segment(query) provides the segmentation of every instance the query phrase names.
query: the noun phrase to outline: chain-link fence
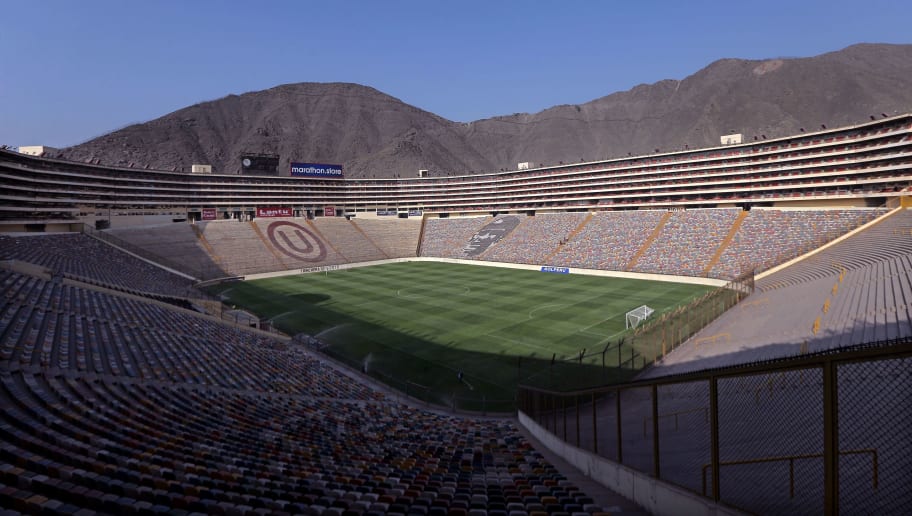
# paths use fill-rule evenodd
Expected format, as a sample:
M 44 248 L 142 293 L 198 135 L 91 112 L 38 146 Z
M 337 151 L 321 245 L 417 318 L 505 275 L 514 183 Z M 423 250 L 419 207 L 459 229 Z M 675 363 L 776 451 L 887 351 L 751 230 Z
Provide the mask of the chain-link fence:
M 578 390 L 596 386 L 629 381 L 641 370 L 670 352 L 750 294 L 754 288 L 754 276 L 751 272 L 703 295 L 687 304 L 647 322 L 632 332 L 624 334 L 615 341 L 605 343 L 598 349 L 581 350 L 575 355 L 563 357 L 552 356 L 550 360 L 524 360 L 519 357 L 519 379 L 524 385 L 553 390 Z
M 649 363 L 663 357 L 753 292 L 754 288 L 754 273 L 750 272 L 729 282 L 725 285 L 709 292 L 687 304 L 644 324 L 635 330 L 627 341 L 644 362 Z
M 912 368 L 912 338 L 806 356 L 574 392 L 556 392 L 523 385 L 518 394 L 519 409 L 560 438 L 573 445 L 730 506 L 757 514 L 912 514 Z

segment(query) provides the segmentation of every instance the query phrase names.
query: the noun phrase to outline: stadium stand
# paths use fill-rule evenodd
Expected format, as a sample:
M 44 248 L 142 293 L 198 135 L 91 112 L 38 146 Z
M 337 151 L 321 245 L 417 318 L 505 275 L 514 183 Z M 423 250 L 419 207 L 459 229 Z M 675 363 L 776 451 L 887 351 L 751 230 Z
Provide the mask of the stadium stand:
M 646 375 L 653 377 L 712 367 L 718 367 L 838 348 L 864 343 L 912 336 L 912 260 L 912 232 L 912 211 L 900 209 L 864 228 L 787 267 L 758 279 L 755 292 L 701 331 L 685 345 L 673 351 Z
M 35 235 L 13 237 L 0 235 L 0 258 L 19 260 L 46 267 L 59 274 L 116 288 L 182 297 L 187 297 L 191 280 L 168 272 L 159 267 L 133 257 L 93 238 L 79 234 L 55 234 L 51 235 Z
M 451 258 L 466 258 L 463 249 L 473 235 L 486 224 L 492 221 L 493 217 L 470 217 L 468 218 L 438 219 L 431 219 L 427 220 L 420 250 L 421 256 Z
M 796 211 L 765 209 L 754 209 L 749 212 L 730 245 L 725 249 L 719 261 L 713 268 L 710 275 L 714 277 L 732 278 L 750 269 L 760 272 L 810 251 L 887 212 L 883 209 L 827 210 L 806 210 Z
M 319 514 L 359 513 L 462 514 L 600 513 L 604 511 L 534 451 L 510 420 L 461 418 L 437 414 L 397 403 L 318 360 L 294 344 L 229 326 L 204 316 L 70 282 L 2 270 L 0 274 L 3 330 L 0 344 L 0 506 L 22 512 L 74 512 L 84 509 L 117 514 L 172 511 L 252 514 L 260 511 Z
M 408 219 L 385 220 L 379 219 L 353 219 L 352 223 L 368 236 L 373 243 L 381 250 L 384 255 L 390 258 L 407 258 L 416 256 L 420 236 L 421 224 L 420 218 L 410 218 Z
M 579 234 L 569 240 L 551 261 L 566 266 L 606 270 L 623 270 L 636 251 L 641 248 L 665 212 L 653 210 L 646 211 L 597 212 L 591 220 Z
M 215 272 L 219 266 L 219 257 L 215 254 L 200 232 L 198 226 L 180 223 L 143 226 L 141 230 L 134 228 L 116 228 L 103 231 L 102 235 L 110 235 L 118 240 L 145 251 L 153 259 L 159 262 L 166 262 L 175 266 L 178 270 L 196 278 L 222 277 L 226 274 Z
M 328 244 L 342 256 L 346 263 L 366 262 L 386 259 L 390 257 L 380 249 L 377 243 L 355 224 L 351 221 L 341 217 L 321 217 L 313 221 L 313 225 L 326 239 Z
M 465 516 L 580 516 L 604 511 L 535 452 L 510 421 L 447 416 L 401 404 L 340 372 L 286 339 L 226 325 L 212 319 L 128 293 L 179 295 L 189 282 L 81 235 L 0 238 L 0 258 L 17 260 L 0 268 L 0 507 L 22 512 L 195 513 L 423 514 Z M 485 224 L 509 218 L 520 223 L 503 240 L 470 258 L 725 278 L 746 268 L 768 269 L 882 213 L 863 209 L 896 200 L 910 189 L 912 114 L 858 125 L 733 146 L 463 177 L 330 182 L 182 174 L 24 156 L 0 149 L 6 200 L 0 222 L 7 231 L 68 231 L 106 210 L 108 220 L 143 218 L 138 203 L 194 220 L 203 205 L 227 214 L 251 213 L 260 198 L 288 210 L 334 205 L 356 214 L 390 206 L 425 214 L 420 256 L 467 258 L 466 245 Z M 787 267 L 758 277 L 756 291 L 666 357 L 647 378 L 912 336 L 912 217 L 902 210 Z M 618 460 L 648 475 L 657 466 L 662 477 L 695 492 L 706 491 L 707 463 L 786 453 L 817 457 L 822 405 L 811 403 L 808 388 L 826 384 L 825 367 L 754 373 L 704 384 L 634 386 L 591 398 L 592 426 L 574 429 L 606 450 L 615 441 Z M 202 278 L 338 264 L 381 256 L 414 256 L 418 224 L 409 235 L 373 221 L 262 219 L 251 222 L 224 221 L 105 231 L 178 265 L 168 267 Z M 837 368 L 839 441 L 867 451 L 878 438 L 882 455 L 870 464 L 830 457 L 840 479 L 862 485 L 856 500 L 838 500 L 843 513 L 909 513 L 905 402 L 909 372 L 907 355 L 872 370 L 850 363 Z M 800 473 L 797 500 L 769 495 L 771 484 L 734 466 L 719 500 L 774 513 L 817 513 L 826 476 Z M 562 412 L 564 439 L 568 439 L 567 414 L 580 397 L 532 405 L 556 434 Z M 717 458 L 708 458 L 710 383 L 718 387 Z M 624 413 L 623 434 L 611 435 L 611 419 Z M 111 190 L 149 194 L 111 197 Z M 608 423 L 593 414 L 602 403 Z M 678 415 L 691 432 L 678 432 Z M 717 206 L 753 206 L 749 212 Z M 878 478 L 877 465 L 891 473 Z
M 241 275 L 288 269 L 292 267 L 286 265 L 278 256 L 269 252 L 259 230 L 253 222 L 245 222 L 234 220 L 226 221 L 204 222 L 199 223 L 200 233 L 211 246 L 213 260 L 217 259 L 223 270 L 230 275 Z
M 721 244 L 739 213 L 740 209 L 714 209 L 710 210 L 685 210 L 672 212 L 670 217 L 658 236 L 634 265 L 631 270 L 638 272 L 693 276 L 700 275 L 716 250 Z
M 536 264 L 543 264 L 548 257 L 558 249 L 562 242 L 566 241 L 574 230 L 583 222 L 587 215 L 586 213 L 556 213 L 552 214 L 543 214 L 532 217 L 525 217 L 520 225 L 508 235 L 488 249 L 482 256 L 482 260 L 500 262 Z

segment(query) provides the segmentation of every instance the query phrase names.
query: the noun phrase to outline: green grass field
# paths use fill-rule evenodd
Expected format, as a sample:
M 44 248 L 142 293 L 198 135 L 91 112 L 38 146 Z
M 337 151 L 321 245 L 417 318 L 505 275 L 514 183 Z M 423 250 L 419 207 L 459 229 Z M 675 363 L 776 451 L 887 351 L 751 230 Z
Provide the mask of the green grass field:
M 601 352 L 607 345 L 614 345 L 625 333 L 625 312 L 644 304 L 656 309 L 656 316 L 708 291 L 710 287 L 660 282 L 428 262 L 408 262 L 227 284 L 216 288 L 228 305 L 235 304 L 272 321 L 275 327 L 288 334 L 307 333 L 328 344 L 327 353 L 356 366 L 366 365 L 367 371 L 398 388 L 447 406 L 456 398 L 512 401 L 516 383 L 553 374 L 552 358 L 578 357 L 582 349 Z M 598 380 L 617 380 L 614 368 L 601 368 L 601 354 L 588 361 Z M 617 366 L 617 353 L 607 353 L 606 365 Z M 464 372 L 464 382 L 457 380 L 458 371 Z

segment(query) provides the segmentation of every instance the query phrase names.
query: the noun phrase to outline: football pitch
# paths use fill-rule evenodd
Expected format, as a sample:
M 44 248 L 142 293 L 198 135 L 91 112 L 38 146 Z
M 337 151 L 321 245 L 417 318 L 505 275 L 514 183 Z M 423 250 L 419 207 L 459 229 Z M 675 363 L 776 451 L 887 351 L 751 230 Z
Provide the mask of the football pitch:
M 324 352 L 414 395 L 448 407 L 456 399 L 485 400 L 491 404 L 512 402 L 516 384 L 553 373 L 554 365 L 575 359 L 584 349 L 589 354 L 615 345 L 625 336 L 625 313 L 644 304 L 656 309 L 654 318 L 708 291 L 711 287 L 684 284 L 431 262 L 405 262 L 327 272 L 296 275 L 220 285 L 212 292 L 221 294 L 225 303 L 244 308 L 272 322 L 273 326 L 289 335 L 308 334 L 325 344 Z M 595 379 L 618 380 L 618 353 L 606 353 L 608 368 L 601 368 L 602 356 L 585 361 L 598 370 Z

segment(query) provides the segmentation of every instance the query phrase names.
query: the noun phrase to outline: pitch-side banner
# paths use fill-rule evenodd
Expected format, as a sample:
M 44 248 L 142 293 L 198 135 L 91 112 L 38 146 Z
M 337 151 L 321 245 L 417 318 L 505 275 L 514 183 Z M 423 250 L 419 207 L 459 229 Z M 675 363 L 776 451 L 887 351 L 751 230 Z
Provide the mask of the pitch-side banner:
M 342 165 L 309 163 L 300 163 L 292 162 L 290 165 L 290 175 L 296 177 L 326 179 L 343 179 L 343 170 Z
M 293 215 L 292 209 L 287 207 L 258 207 L 256 210 L 256 216 L 261 218 L 282 217 L 292 217 Z

